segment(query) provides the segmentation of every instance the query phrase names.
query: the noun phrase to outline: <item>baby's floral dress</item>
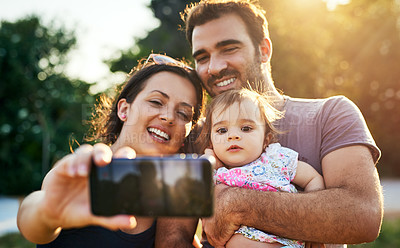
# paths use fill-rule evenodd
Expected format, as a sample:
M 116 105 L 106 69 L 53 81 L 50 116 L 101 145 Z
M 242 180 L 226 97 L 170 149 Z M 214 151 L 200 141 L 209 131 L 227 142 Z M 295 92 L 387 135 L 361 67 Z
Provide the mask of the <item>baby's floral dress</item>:
M 298 153 L 288 148 L 283 147 L 278 143 L 274 143 L 269 145 L 257 160 L 243 166 L 230 169 L 223 167 L 219 168 L 215 171 L 214 178 L 216 184 L 223 184 L 234 187 L 246 188 L 261 191 L 281 191 L 285 192 L 296 193 L 297 191 L 295 187 L 291 182 L 295 177 L 298 159 Z M 241 226 L 235 233 L 241 234 L 250 239 L 262 242 L 271 243 L 277 242 L 285 246 L 283 247 L 293 247 L 297 248 L 304 247 L 304 243 L 300 241 L 283 238 L 272 234 L 268 234 L 254 228 L 246 226 Z

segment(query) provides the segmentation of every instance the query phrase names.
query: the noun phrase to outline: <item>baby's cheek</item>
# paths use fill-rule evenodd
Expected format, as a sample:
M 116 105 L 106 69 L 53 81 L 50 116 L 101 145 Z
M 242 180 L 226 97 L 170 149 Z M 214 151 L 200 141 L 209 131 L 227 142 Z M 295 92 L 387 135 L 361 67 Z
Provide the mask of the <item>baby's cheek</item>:
M 211 138 L 212 144 L 214 148 L 216 147 L 220 147 L 224 142 L 223 135 L 215 135 L 215 134 L 211 136 Z

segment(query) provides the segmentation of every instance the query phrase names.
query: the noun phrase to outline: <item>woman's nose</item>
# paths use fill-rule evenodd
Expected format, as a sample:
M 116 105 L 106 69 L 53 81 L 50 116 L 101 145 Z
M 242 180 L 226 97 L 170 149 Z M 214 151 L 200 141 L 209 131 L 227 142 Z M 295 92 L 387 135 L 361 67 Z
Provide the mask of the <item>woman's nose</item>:
M 173 124 L 174 122 L 174 115 L 173 111 L 168 111 L 168 109 L 164 109 L 160 114 L 160 119 L 163 121 L 168 123 L 169 124 Z

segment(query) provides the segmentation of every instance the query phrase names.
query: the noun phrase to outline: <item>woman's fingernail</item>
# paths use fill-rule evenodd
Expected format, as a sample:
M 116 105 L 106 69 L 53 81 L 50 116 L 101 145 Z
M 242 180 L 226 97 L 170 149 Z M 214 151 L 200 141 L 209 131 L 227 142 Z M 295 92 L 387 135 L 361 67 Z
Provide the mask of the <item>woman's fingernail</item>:
M 95 154 L 95 158 L 96 162 L 110 162 L 111 159 L 109 155 L 103 152 L 99 152 Z
M 70 163 L 67 167 L 67 171 L 68 175 L 72 177 L 73 176 L 75 175 L 76 171 L 75 167 L 71 164 Z
M 132 218 L 131 216 L 129 220 L 130 222 L 130 227 L 132 228 L 136 227 L 137 224 L 136 219 L 136 218 L 132 216 Z
M 79 163 L 77 172 L 79 176 L 86 176 L 88 173 L 87 166 L 84 164 L 80 164 Z

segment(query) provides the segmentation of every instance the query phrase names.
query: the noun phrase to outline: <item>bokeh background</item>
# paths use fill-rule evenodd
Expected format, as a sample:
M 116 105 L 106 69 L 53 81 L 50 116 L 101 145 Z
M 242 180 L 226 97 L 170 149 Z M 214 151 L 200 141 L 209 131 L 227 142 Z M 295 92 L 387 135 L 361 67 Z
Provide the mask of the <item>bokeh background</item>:
M 132 33 L 130 44 L 115 47 L 109 52 L 102 54 L 102 67 L 97 73 L 110 75 L 97 80 L 88 80 L 76 73 L 72 76 L 68 71 L 72 52 L 79 61 L 79 56 L 76 52 L 80 43 L 79 22 L 74 26 L 66 26 L 56 16 L 52 21 L 44 20 L 40 14 L 32 13 L 16 20 L 1 17 L 0 32 L 0 195 L 25 195 L 40 188 L 41 181 L 54 162 L 81 144 L 89 128 L 86 123 L 98 95 L 104 92 L 112 93 L 115 85 L 123 82 L 126 74 L 142 58 L 147 57 L 149 53 L 165 53 L 172 57 L 191 59 L 191 51 L 180 28 L 183 23 L 178 15 L 190 1 L 176 0 L 140 1 L 151 14 L 138 21 L 126 16 L 126 20 L 114 26 L 129 33 L 140 25 L 147 28 Z M 353 0 L 349 1 L 297 0 L 261 0 L 260 4 L 266 11 L 273 48 L 272 71 L 276 86 L 286 94 L 295 97 L 321 98 L 339 94 L 346 96 L 356 103 L 361 110 L 376 141 L 383 153 L 377 167 L 382 179 L 399 179 L 400 175 L 400 85 L 400 0 Z M 111 7 L 109 15 L 104 15 L 104 20 L 118 14 L 117 1 L 115 12 Z M 1 8 L 7 8 L 7 1 L 0 0 Z M 94 11 L 97 4 L 93 3 Z
M 353 100 L 360 108 L 375 139 L 383 154 L 378 166 L 381 177 L 400 177 L 400 128 L 400 0 L 353 0 L 346 4 L 332 6 L 321 0 L 263 0 L 259 3 L 265 8 L 273 46 L 272 71 L 276 86 L 289 96 L 317 98 L 341 94 Z M 0 194 L 25 194 L 39 188 L 41 180 L 57 159 L 69 152 L 77 142 L 81 143 L 88 129 L 85 122 L 90 116 L 92 106 L 98 94 L 104 91 L 93 90 L 98 84 L 68 75 L 65 70 L 69 62 L 69 53 L 75 49 L 79 39 L 74 29 L 65 27 L 58 22 L 43 23 L 40 16 L 30 15 L 12 22 L 2 19 L 0 30 Z M 191 52 L 183 33 L 179 28 L 182 24 L 179 14 L 189 2 L 181 0 L 151 0 L 148 7 L 154 15 L 152 23 L 158 23 L 154 29 L 139 37 L 133 36 L 131 46 L 116 49 L 103 59 L 110 74 L 125 75 L 142 57 L 147 57 L 150 52 L 165 53 L 173 57 L 191 59 Z M 124 78 L 111 78 L 107 88 L 112 91 L 115 84 L 123 82 Z M 125 30 L 142 24 L 125 22 L 120 24 Z

